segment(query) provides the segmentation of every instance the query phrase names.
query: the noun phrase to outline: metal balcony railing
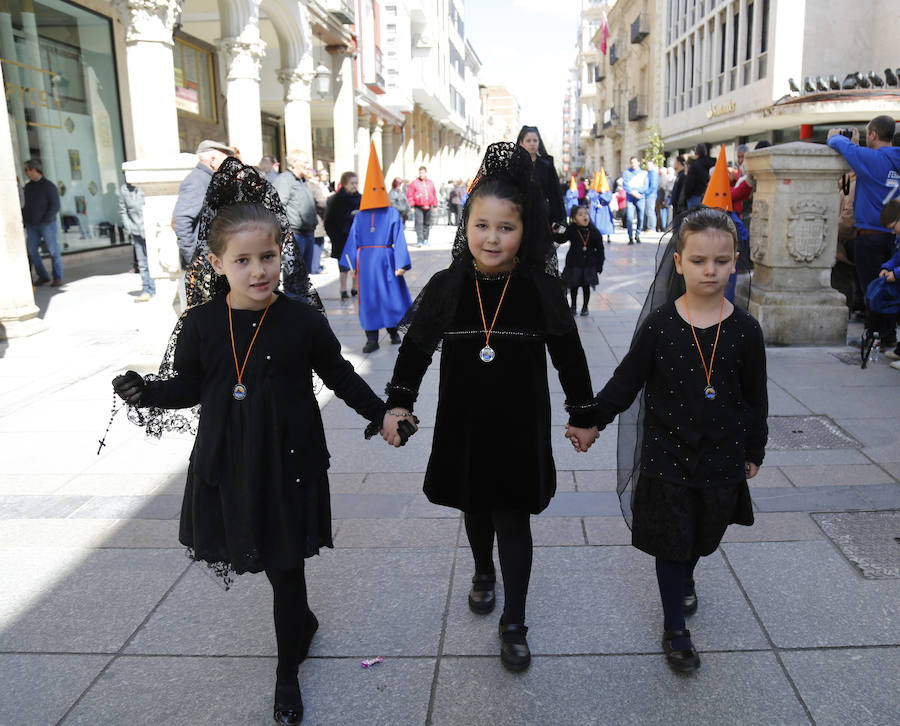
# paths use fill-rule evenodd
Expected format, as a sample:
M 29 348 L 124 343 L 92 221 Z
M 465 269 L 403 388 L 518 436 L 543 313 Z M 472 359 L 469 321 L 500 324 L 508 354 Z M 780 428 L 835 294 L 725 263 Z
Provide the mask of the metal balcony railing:
M 355 24 L 355 15 L 354 4 L 349 0 L 323 0 L 323 7 L 330 13 L 342 24 Z

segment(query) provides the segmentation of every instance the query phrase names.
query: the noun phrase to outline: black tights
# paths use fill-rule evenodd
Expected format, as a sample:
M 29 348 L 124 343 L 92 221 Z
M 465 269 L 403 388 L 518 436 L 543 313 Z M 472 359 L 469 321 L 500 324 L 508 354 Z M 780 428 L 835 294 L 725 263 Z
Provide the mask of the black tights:
M 683 609 L 683 599 L 685 595 L 685 585 L 687 581 L 693 580 L 693 573 L 699 557 L 686 561 L 675 561 L 656 558 L 656 570 L 661 599 L 664 613 L 664 630 L 677 630 L 685 629 L 685 619 Z M 682 649 L 686 647 L 673 640 L 673 646 L 677 649 Z
M 490 512 L 465 513 L 466 531 L 475 562 L 476 574 L 493 574 L 495 570 L 493 560 L 493 545 L 496 532 L 505 595 L 502 622 L 523 624 L 525 620 L 525 607 L 532 563 L 533 547 L 529 512 L 517 510 L 494 510 Z
M 583 292 L 583 307 L 587 308 L 590 297 L 590 286 L 585 285 L 580 288 Z M 572 308 L 577 307 L 577 297 L 578 287 L 572 287 L 570 290 Z
M 274 622 L 276 634 L 278 661 L 276 673 L 278 681 L 286 681 L 296 688 L 301 645 L 304 638 L 304 631 L 309 612 L 306 585 L 303 564 L 298 568 L 287 570 L 266 570 L 265 573 L 272 585 L 274 598 Z

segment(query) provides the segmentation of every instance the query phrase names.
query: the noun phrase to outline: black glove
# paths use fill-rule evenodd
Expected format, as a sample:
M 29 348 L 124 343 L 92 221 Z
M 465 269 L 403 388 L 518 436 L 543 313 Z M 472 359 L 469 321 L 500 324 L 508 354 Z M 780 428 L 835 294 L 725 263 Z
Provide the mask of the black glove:
M 413 424 L 407 419 L 405 418 L 398 422 L 397 429 L 398 433 L 401 438 L 401 446 L 405 445 L 409 439 L 417 430 Z M 419 421 L 417 417 L 412 417 L 417 425 Z
M 113 387 L 117 395 L 127 403 L 134 406 L 139 406 L 143 397 L 146 388 L 146 384 L 143 378 L 135 371 L 129 370 L 125 374 L 115 377 L 112 381 Z

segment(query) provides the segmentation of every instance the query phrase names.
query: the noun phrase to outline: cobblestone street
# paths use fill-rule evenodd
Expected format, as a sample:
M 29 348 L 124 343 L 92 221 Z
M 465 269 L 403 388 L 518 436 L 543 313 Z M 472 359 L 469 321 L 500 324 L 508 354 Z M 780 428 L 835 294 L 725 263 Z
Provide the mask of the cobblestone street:
M 421 492 L 437 399 L 437 360 L 427 372 L 416 410 L 423 427 L 404 449 L 394 450 L 379 439 L 363 440 L 364 421 L 326 391 L 319 396 L 330 450 L 335 547 L 306 562 L 310 604 L 321 624 L 301 673 L 307 724 L 343 726 L 656 724 L 900 724 L 897 678 L 900 668 L 900 432 L 900 374 L 881 359 L 864 370 L 841 361 L 848 348 L 786 347 L 768 349 L 771 440 L 764 465 L 751 487 L 757 522 L 752 528 L 732 526 L 718 551 L 697 567 L 699 611 L 688 621 L 704 665 L 689 678 L 669 671 L 660 649 L 662 618 L 652 558 L 632 548 L 615 493 L 616 425 L 603 432 L 589 454 L 575 454 L 564 436 L 563 392 L 553 370 L 550 374 L 559 491 L 546 512 L 533 518 L 535 551 L 527 618 L 533 661 L 529 671 L 515 676 L 500 667 L 496 614 L 477 617 L 465 604 L 473 568 L 459 512 L 430 504 Z M 119 415 L 98 457 L 97 444 L 110 415 L 112 375 L 142 359 L 138 331 L 150 309 L 131 302 L 140 285 L 127 256 L 68 271 L 66 288 L 34 290 L 48 330 L 35 336 L 0 343 L 0 520 L 0 671 L 3 675 L 0 725 L 270 724 L 275 663 L 270 587 L 263 576 L 240 576 L 228 593 L 203 566 L 190 563 L 176 537 L 190 440 L 181 436 L 150 443 Z M 657 236 L 631 247 L 620 229 L 614 237 L 589 316 L 577 319 L 596 391 L 601 388 L 627 349 L 653 269 Z M 336 270 L 328 259 L 327 274 L 314 277 L 346 356 L 379 395 L 390 376 L 397 350 L 388 344 L 366 357 L 355 307 L 339 301 Z M 437 227 L 430 247 L 411 250 L 413 268 L 407 276 L 414 296 L 433 273 L 447 265 L 453 228 Z M 359 660 L 375 656 L 385 662 L 363 670 Z

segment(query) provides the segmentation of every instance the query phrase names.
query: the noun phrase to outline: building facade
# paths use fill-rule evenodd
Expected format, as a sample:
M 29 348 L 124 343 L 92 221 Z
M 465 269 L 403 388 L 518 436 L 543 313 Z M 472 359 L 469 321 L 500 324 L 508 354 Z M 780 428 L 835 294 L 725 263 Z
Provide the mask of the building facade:
M 581 104 L 570 114 L 577 133 L 577 149 L 573 143 L 573 162 L 582 160 L 587 172 L 601 164 L 619 172 L 632 154 L 640 156 L 650 143 L 651 132 L 659 130 L 667 155 L 689 151 L 701 141 L 713 146 L 724 143 L 731 160 L 736 144 L 763 141 L 778 143 L 803 139 L 823 140 L 830 126 L 862 126 L 879 113 L 900 117 L 900 71 L 895 39 L 900 36 L 900 12 L 896 3 L 874 0 L 846 3 L 831 0 L 584 0 L 581 16 L 581 37 L 593 31 L 591 43 L 580 45 L 576 55 L 575 94 Z M 607 17 L 607 31 L 603 30 L 597 16 Z
M 388 177 L 413 178 L 420 163 L 430 167 L 433 179 L 465 177 L 477 168 L 482 146 L 478 56 L 465 37 L 464 0 L 16 0 L 0 0 L 0 57 L 9 123 L 8 142 L 20 192 L 3 194 L 1 216 L 20 219 L 18 202 L 24 182 L 23 161 L 37 158 L 61 193 L 60 240 L 64 253 L 102 250 L 128 242 L 118 223 L 118 191 L 127 174 L 148 194 L 147 228 L 148 242 L 168 224 L 179 180 L 197 162 L 192 153 L 201 139 L 213 138 L 238 148 L 243 161 L 254 164 L 266 153 L 282 159 L 289 149 L 307 150 L 319 168 L 328 170 L 333 178 L 350 169 L 364 175 L 370 141 L 374 141 Z
M 490 142 L 501 141 L 515 141 L 521 126 L 521 107 L 516 97 L 503 86 L 487 85 L 480 87 L 481 101 L 481 114 L 483 118 L 485 136 Z

